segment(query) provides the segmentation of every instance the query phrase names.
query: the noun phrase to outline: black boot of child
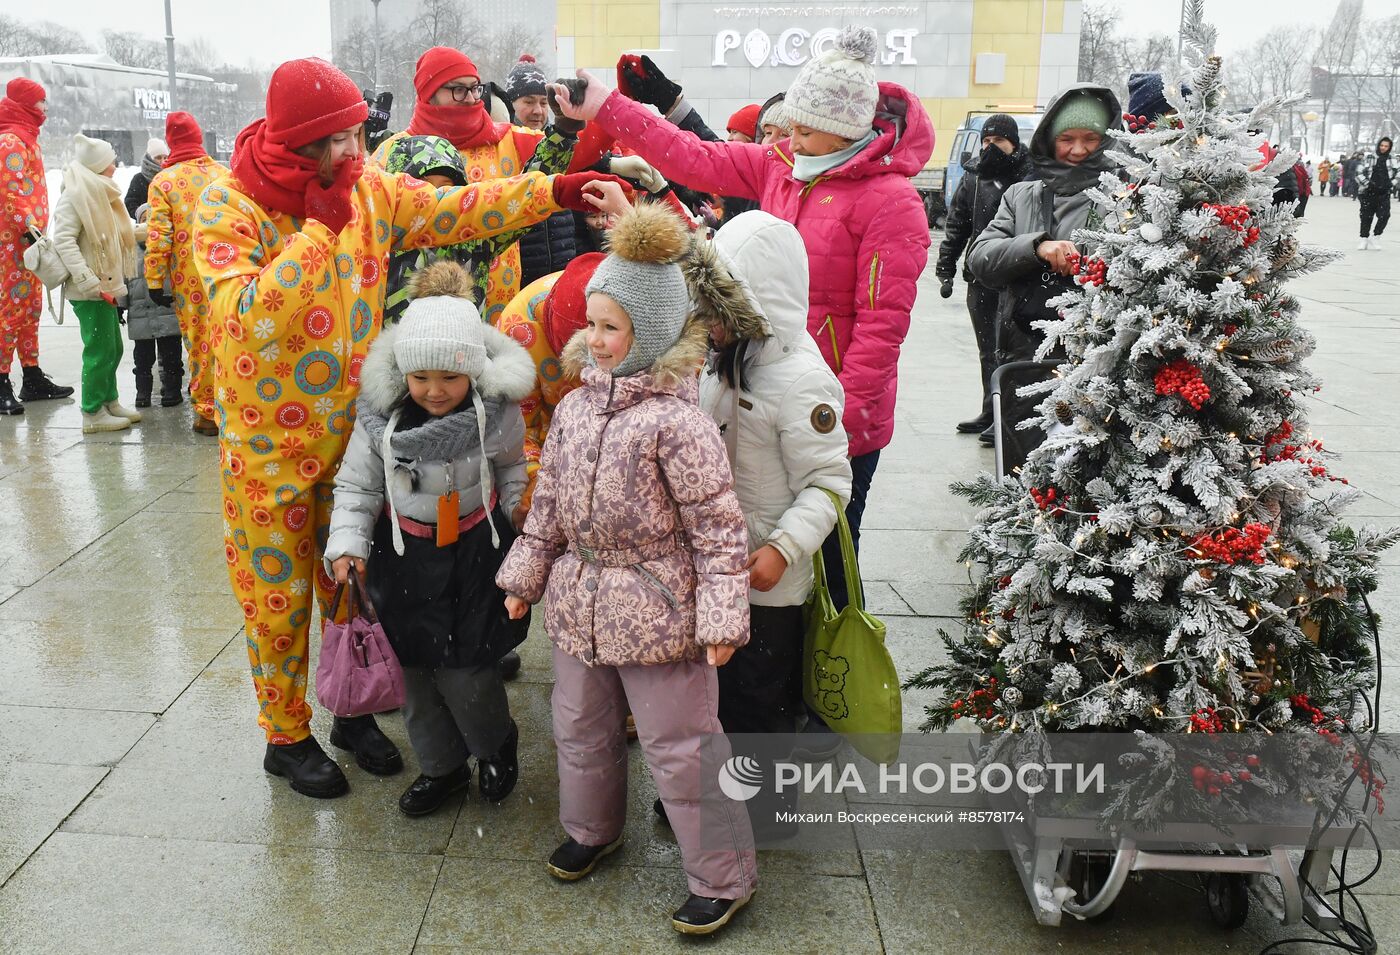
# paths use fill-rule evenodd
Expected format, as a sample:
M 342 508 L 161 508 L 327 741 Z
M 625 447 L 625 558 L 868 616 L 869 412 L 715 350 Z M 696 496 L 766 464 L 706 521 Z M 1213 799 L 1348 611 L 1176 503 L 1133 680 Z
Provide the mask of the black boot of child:
M 151 406 L 151 397 L 153 386 L 153 369 L 156 357 L 156 342 L 151 339 L 144 339 L 133 342 L 132 352 L 133 356 L 133 371 L 136 389 L 135 408 L 147 408 Z
M 168 336 L 156 340 L 159 354 L 161 388 L 160 393 L 160 403 L 162 407 L 173 407 L 183 404 L 183 377 L 182 344 L 179 336 Z
M 518 725 L 513 721 L 508 735 L 495 757 L 478 759 L 479 789 L 482 797 L 492 802 L 499 802 L 508 796 L 518 782 Z

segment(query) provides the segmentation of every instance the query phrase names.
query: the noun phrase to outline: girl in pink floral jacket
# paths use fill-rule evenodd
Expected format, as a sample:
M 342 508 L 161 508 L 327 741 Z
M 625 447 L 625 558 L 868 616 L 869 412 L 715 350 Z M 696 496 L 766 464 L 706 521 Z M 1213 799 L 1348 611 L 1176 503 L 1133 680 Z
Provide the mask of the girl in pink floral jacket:
M 672 926 L 688 935 L 716 932 L 749 900 L 756 886 L 756 863 L 748 814 L 708 786 L 702 793 L 702 751 L 724 760 L 729 754 L 717 716 L 717 671 L 748 638 L 747 536 L 722 441 L 714 423 L 698 407 L 696 374 L 706 355 L 706 328 L 688 321 L 688 290 L 678 263 L 690 244 L 684 224 L 663 206 L 642 206 L 624 216 L 610 236 L 611 253 L 588 284 L 587 327 L 571 340 L 562 355 L 565 372 L 583 380 L 557 407 L 544 448 L 531 510 L 523 530 L 497 575 L 512 616 L 524 615 L 527 604 L 546 598 L 546 628 L 555 645 L 553 715 L 560 781 L 560 819 L 568 837 L 548 862 L 551 873 L 566 882 L 582 878 L 621 843 L 626 807 L 626 746 L 624 719 L 630 703 L 640 741 L 683 855 L 691 896 L 673 915 Z

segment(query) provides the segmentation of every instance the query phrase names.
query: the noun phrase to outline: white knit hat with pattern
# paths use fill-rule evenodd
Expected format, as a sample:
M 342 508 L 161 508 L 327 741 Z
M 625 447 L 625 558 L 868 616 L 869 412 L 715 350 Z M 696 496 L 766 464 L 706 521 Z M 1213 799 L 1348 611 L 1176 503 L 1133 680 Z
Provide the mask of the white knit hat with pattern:
M 866 136 L 873 127 L 879 95 L 879 91 L 873 67 L 878 49 L 878 36 L 870 27 L 845 27 L 833 48 L 804 65 L 788 90 L 783 103 L 784 118 L 791 124 L 798 124 L 853 140 Z

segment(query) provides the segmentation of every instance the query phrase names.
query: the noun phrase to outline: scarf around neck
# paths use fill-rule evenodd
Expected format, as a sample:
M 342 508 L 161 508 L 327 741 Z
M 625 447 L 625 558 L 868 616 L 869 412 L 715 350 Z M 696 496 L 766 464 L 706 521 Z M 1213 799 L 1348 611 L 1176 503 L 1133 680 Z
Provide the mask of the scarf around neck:
M 864 137 L 842 150 L 821 156 L 793 155 L 793 177 L 800 181 L 808 182 L 820 175 L 838 168 L 854 158 L 877 138 L 878 131 L 872 128 Z
M 408 461 L 452 461 L 462 457 L 479 441 L 476 409 L 470 402 L 441 417 L 429 417 L 420 423 L 408 398 L 405 410 L 390 439 L 390 445 L 396 457 Z M 376 446 L 381 446 L 389 417 L 361 405 L 358 415 Z M 488 417 L 498 408 L 499 402 L 489 399 L 483 403 Z
M 420 100 L 415 103 L 414 112 L 406 131 L 409 135 L 431 135 L 445 138 L 460 150 L 499 143 L 507 128 L 493 123 L 483 101 L 468 105 L 437 106 Z
M 209 155 L 201 142 L 190 142 L 170 147 L 171 151 L 164 161 L 162 168 L 168 168 L 178 163 L 205 158 Z
M 6 97 L 0 99 L 0 134 L 11 133 L 23 141 L 30 149 L 37 150 L 40 127 L 46 118 L 44 113 L 35 108 Z
M 237 137 L 232 162 L 232 171 L 251 197 L 266 209 L 290 215 L 298 219 L 305 219 L 305 192 L 307 187 L 319 174 L 319 163 L 267 138 L 265 118 L 259 118 L 244 128 Z
M 1056 160 L 1052 155 L 1048 157 L 1033 154 L 1032 159 L 1040 179 L 1047 183 L 1056 195 L 1071 195 L 1084 191 L 1097 183 L 1102 172 L 1114 170 L 1118 163 L 1107 153 L 1112 141 L 1105 135 L 1103 144 L 1078 165 L 1073 165 Z
M 63 194 L 74 207 L 96 260 L 88 263 L 98 278 L 100 290 L 114 295 L 125 291 L 125 279 L 136 275 L 136 247 L 134 231 L 123 202 L 120 188 L 113 179 L 98 174 L 75 160 L 63 170 Z

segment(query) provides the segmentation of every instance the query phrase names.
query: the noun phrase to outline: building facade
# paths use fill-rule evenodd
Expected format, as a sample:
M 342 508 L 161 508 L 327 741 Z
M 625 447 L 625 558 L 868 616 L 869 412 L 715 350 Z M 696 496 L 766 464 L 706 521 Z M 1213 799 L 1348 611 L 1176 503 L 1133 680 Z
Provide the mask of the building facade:
M 582 66 L 615 83 L 615 63 L 623 52 L 646 52 L 686 90 L 687 97 L 717 130 L 737 108 L 787 88 L 804 62 L 828 48 L 845 25 L 868 25 L 877 29 L 881 48 L 878 76 L 914 90 L 928 109 L 938 132 L 933 167 L 945 165 L 954 132 L 969 112 L 1003 109 L 1032 111 L 1077 77 L 1081 0 L 909 0 L 905 2 L 734 2 L 730 0 L 557 0 L 557 57 L 561 74 Z
M 0 76 L 25 76 L 44 85 L 48 95 L 48 118 L 41 128 L 40 143 L 47 165 L 55 168 L 71 159 L 73 133 L 82 133 L 111 143 L 122 166 L 140 163 L 149 137 L 164 137 L 165 118 L 172 109 L 186 110 L 198 117 L 205 131 L 207 149 L 214 155 L 227 156 L 232 140 L 247 118 L 236 112 L 239 86 L 197 74 L 177 73 L 177 87 L 173 100 L 168 75 L 162 71 L 122 66 L 103 54 L 73 54 L 0 59 Z

